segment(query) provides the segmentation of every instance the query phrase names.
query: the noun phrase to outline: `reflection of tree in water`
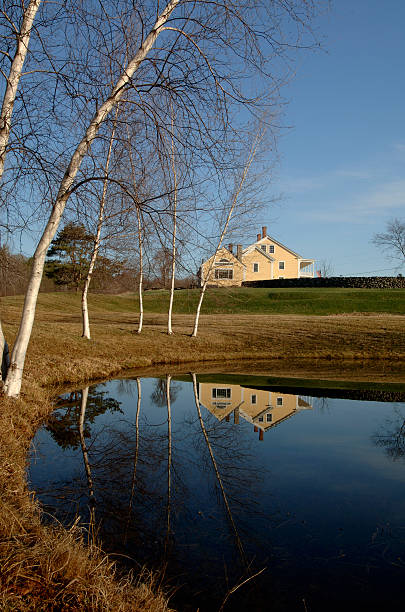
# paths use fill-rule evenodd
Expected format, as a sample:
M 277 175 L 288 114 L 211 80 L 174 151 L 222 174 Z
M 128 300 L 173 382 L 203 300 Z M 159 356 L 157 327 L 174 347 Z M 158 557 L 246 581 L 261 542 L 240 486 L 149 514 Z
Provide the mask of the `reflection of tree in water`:
M 45 428 L 51 435 L 55 442 L 64 449 L 70 448 L 77 449 L 80 445 L 80 437 L 79 428 L 82 394 L 79 390 L 59 397 L 57 404 L 58 408 L 51 415 Z M 83 427 L 83 433 L 85 438 L 90 438 L 91 434 L 91 426 L 97 417 L 108 411 L 113 412 L 122 412 L 119 401 L 111 397 L 106 396 L 107 392 L 99 390 L 101 385 L 97 385 L 89 390 Z
M 161 407 L 165 407 L 167 404 L 167 380 L 162 378 L 156 379 L 156 380 L 154 389 L 150 396 L 151 401 L 157 406 Z M 179 393 L 181 389 L 181 385 L 172 381 L 170 385 L 170 403 L 174 404 L 178 397 Z
M 181 384 L 172 382 L 170 376 L 157 381 L 151 398 L 167 408 L 166 418 L 151 421 L 147 407 L 140 411 L 141 381 L 137 379 L 138 397 L 136 414 L 110 421 L 107 435 L 100 436 L 97 429 L 97 411 L 104 395 L 108 405 L 99 410 L 99 415 L 109 409 L 120 410 L 118 402 L 91 388 L 87 409 L 83 415 L 87 426 L 87 438 L 91 437 L 83 454 L 84 465 L 88 461 L 92 476 L 89 481 L 89 469 L 75 475 L 74 480 L 58 485 L 53 494 L 65 500 L 63 513 L 70 500 L 82 517 L 89 504 L 94 487 L 94 495 L 97 500 L 96 515 L 104 549 L 130 556 L 134 553 L 139 561 L 160 567 L 161 559 L 168 561 L 172 575 L 185 573 L 184 557 L 193 548 L 192 558 L 206 559 L 208 577 L 213 538 L 219 542 L 217 564 L 225 540 L 231 557 L 239 557 L 239 563 L 229 560 L 222 588 L 218 582 L 219 598 L 227 591 L 226 581 L 230 580 L 232 584 L 249 575 L 238 533 L 243 518 L 243 537 L 249 533 L 249 522 L 259 510 L 258 483 L 264 475 L 264 469 L 259 472 L 251 470 L 251 446 L 253 439 L 244 435 L 241 427 L 219 422 L 211 415 L 204 414 L 204 424 L 215 459 L 218 473 L 214 471 L 195 406 L 191 403 L 187 418 L 171 422 L 170 402 L 176 401 Z M 61 405 L 48 429 L 56 441 L 64 448 L 70 446 L 74 448 L 80 444 L 79 431 L 81 392 L 62 398 Z M 195 479 L 208 484 L 208 495 L 215 497 L 208 502 L 195 483 Z M 94 430 L 88 426 L 95 420 Z M 205 512 L 199 512 L 201 502 Z M 239 569 L 241 560 L 244 569 Z M 66 423 L 67 432 L 62 431 Z
M 387 420 L 379 432 L 375 433 L 372 437 L 374 444 L 385 449 L 386 455 L 394 461 L 398 460 L 405 457 L 405 405 L 395 404 L 393 410 L 393 416 Z

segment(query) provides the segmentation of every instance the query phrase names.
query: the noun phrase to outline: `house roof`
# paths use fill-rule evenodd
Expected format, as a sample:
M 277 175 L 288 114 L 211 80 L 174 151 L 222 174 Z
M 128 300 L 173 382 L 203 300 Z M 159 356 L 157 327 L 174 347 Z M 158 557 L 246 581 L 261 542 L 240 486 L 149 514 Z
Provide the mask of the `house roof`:
M 262 243 L 267 239 L 265 238 L 267 238 L 279 246 L 283 248 L 288 251 L 295 256 L 300 259 L 302 258 L 299 254 L 293 251 L 288 247 L 277 240 L 271 236 L 267 235 L 259 241 L 255 242 L 252 246 Z
M 248 253 L 250 253 L 256 250 L 262 255 L 271 261 L 275 261 L 275 259 L 265 252 L 260 248 L 257 245 L 256 247 L 256 243 L 252 245 L 251 245 L 244 250 L 243 249 L 242 256 Z
M 245 268 L 247 266 L 242 262 L 230 251 L 225 247 L 221 247 L 214 256 L 213 255 L 203 262 L 203 265 L 210 261 L 215 257 L 216 259 L 215 263 L 217 264 L 222 263 L 219 261 L 223 258 L 229 259 L 229 264 L 234 264 L 235 262 L 241 266 Z M 224 261 L 224 265 L 226 265 L 225 263 Z

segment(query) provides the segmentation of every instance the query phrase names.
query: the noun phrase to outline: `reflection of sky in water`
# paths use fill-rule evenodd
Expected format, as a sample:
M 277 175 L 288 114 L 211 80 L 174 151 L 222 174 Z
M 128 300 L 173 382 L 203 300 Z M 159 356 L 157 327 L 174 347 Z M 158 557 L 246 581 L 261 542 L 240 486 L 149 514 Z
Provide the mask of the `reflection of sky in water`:
M 370 609 L 378 609 L 384 597 L 394 611 L 399 603 L 405 604 L 394 565 L 404 548 L 405 501 L 402 488 L 405 477 L 404 459 L 394 461 L 373 441 L 393 415 L 394 403 L 329 399 L 324 403 L 314 398 L 312 408 L 296 412 L 289 418 L 264 432 L 264 440 L 260 441 L 253 424 L 241 417 L 238 424 L 218 420 L 203 406 L 201 411 L 246 554 L 252 561 L 252 571 L 267 566 L 269 570 L 238 595 L 238 603 L 227 609 L 237 609 L 248 596 L 250 610 L 264 610 L 262 597 L 273 597 L 273 609 L 300 609 L 304 592 L 312 602 L 311 610 L 321 609 L 332 593 L 338 609 L 345 601 L 344 592 L 352 603 L 358 600 Z M 174 532 L 173 572 L 192 593 L 217 581 L 224 588 L 224 566 L 231 581 L 240 575 L 235 544 L 202 435 L 191 384 L 172 380 L 172 426 L 173 444 L 171 525 Z M 101 387 L 108 395 L 119 400 L 121 412 L 104 412 L 90 425 L 91 437 L 86 439 L 98 503 L 104 503 L 106 530 L 121 529 L 113 514 L 128 502 L 134 451 L 137 390 L 135 381 L 112 381 Z M 163 536 L 166 509 L 167 455 L 167 409 L 162 388 L 156 397 L 156 379 L 142 379 L 142 402 L 139 423 L 140 436 L 138 476 L 146 482 L 151 497 L 142 509 L 137 496 L 135 506 L 144 527 L 150 530 L 159 529 L 156 541 Z M 35 451 L 29 472 L 32 487 L 40 492 L 40 500 L 51 505 L 59 517 L 69 510 L 69 500 L 80 489 L 82 517 L 86 503 L 86 484 L 80 447 L 62 451 L 45 429 L 40 429 L 34 440 Z M 157 552 L 154 542 L 146 541 L 132 553 L 142 562 Z M 217 609 L 221 599 L 210 599 L 207 593 L 195 603 L 203 610 Z M 109 468 L 105 471 L 99 449 L 105 449 Z M 378 587 L 371 575 L 378 570 L 382 583 Z M 396 404 L 397 409 L 405 416 L 404 404 Z M 111 499 L 106 489 L 106 482 L 111 482 Z M 150 401 L 153 393 L 162 406 Z M 60 493 L 63 482 L 67 489 Z M 73 502 L 74 513 L 79 503 Z

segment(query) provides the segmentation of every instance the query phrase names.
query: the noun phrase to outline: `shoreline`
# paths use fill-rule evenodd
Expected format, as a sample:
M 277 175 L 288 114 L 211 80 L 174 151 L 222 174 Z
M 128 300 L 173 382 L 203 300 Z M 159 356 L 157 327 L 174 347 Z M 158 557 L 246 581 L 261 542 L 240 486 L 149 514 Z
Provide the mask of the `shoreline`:
M 80 339 L 80 320 L 77 315 L 43 312 L 39 310 L 29 351 L 21 396 L 17 401 L 0 397 L 0 487 L 1 491 L 0 524 L 0 608 L 18 610 L 63 609 L 168 611 L 167 597 L 150 574 L 132 581 L 118 573 L 113 563 L 93 545 L 81 542 L 82 534 L 77 526 L 71 530 L 41 525 L 41 511 L 26 481 L 26 467 L 30 443 L 35 433 L 53 410 L 52 398 L 58 388 L 109 379 L 164 372 L 176 373 L 212 371 L 296 378 L 366 382 L 401 383 L 405 382 L 405 317 L 401 315 L 284 316 L 278 315 L 202 315 L 199 337 L 190 339 L 191 315 L 174 316 L 174 336 L 167 336 L 165 315 L 146 315 L 144 332 L 140 335 L 134 333 L 137 316 L 132 313 L 95 313 L 92 324 L 93 341 Z M 3 303 L 2 316 L 7 340 L 12 345 L 18 314 L 17 309 Z

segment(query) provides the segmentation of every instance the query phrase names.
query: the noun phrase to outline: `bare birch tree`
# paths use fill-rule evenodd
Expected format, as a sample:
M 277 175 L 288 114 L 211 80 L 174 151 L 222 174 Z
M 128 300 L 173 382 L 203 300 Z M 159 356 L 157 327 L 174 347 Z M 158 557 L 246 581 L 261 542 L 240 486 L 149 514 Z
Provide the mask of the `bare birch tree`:
M 98 214 L 97 226 L 93 249 L 87 275 L 83 287 L 81 300 L 82 310 L 82 337 L 90 340 L 90 329 L 88 309 L 88 303 L 87 296 L 93 272 L 99 252 L 101 241 L 101 233 L 104 221 L 105 209 L 108 185 L 108 177 L 109 167 L 112 151 L 116 127 L 116 123 L 119 111 L 119 103 L 116 109 L 115 119 L 113 124 L 107 152 L 106 160 L 104 170 L 104 178 Z
M 126 92 L 132 92 L 131 103 L 162 123 L 169 113 L 162 92 L 170 92 L 176 103 L 176 123 L 181 127 L 183 148 L 188 151 L 196 166 L 213 166 L 214 172 L 225 173 L 232 167 L 235 150 L 242 148 L 245 130 L 240 120 L 233 124 L 232 117 L 241 117 L 241 105 L 256 115 L 261 106 L 277 104 L 281 85 L 285 79 L 285 66 L 290 74 L 288 51 L 303 45 L 310 46 L 302 36 L 309 32 L 308 22 L 313 15 L 317 0 L 247 0 L 219 0 L 213 3 L 209 0 L 169 0 L 160 12 L 159 2 L 145 1 L 135 10 L 132 2 L 121 0 L 116 3 L 77 3 L 78 24 L 94 41 L 98 34 L 98 28 L 111 27 L 109 32 L 100 31 L 99 42 L 105 45 L 109 42 L 122 52 L 115 61 L 115 85 L 111 87 L 111 79 L 93 86 L 103 75 L 91 73 L 93 64 L 102 67 L 101 56 L 110 51 L 104 46 L 101 53 L 95 44 L 90 50 L 66 40 L 70 47 L 70 60 L 69 84 L 75 76 L 79 84 L 72 84 L 71 102 L 53 103 L 52 111 L 62 108 L 58 119 L 65 127 L 70 120 L 75 127 L 82 124 L 67 107 L 95 108 L 92 118 L 84 123 L 76 144 L 70 135 L 67 155 L 60 141 L 55 157 L 61 164 L 66 155 L 69 160 L 52 202 L 51 211 L 33 258 L 32 273 L 25 299 L 21 321 L 11 358 L 11 364 L 5 385 L 5 394 L 14 397 L 19 394 L 27 348 L 31 334 L 46 252 L 56 232 L 86 155 L 97 139 L 112 110 Z M 88 14 L 100 10 L 96 28 L 93 19 L 85 24 L 82 17 L 89 5 Z M 251 92 L 252 82 L 258 83 L 258 74 L 263 78 L 262 91 Z M 122 14 L 109 21 L 108 10 L 125 9 Z M 163 41 L 160 46 L 154 45 L 158 37 Z M 85 70 L 86 78 L 81 78 L 80 69 Z M 276 62 L 272 72 L 269 67 L 272 61 Z
M 173 106 L 171 106 L 171 140 L 170 144 L 171 148 L 170 153 L 170 157 L 173 180 L 173 192 L 172 215 L 172 241 L 171 264 L 171 276 L 170 293 L 168 313 L 168 325 L 167 332 L 170 336 L 173 334 L 172 325 L 172 316 L 174 295 L 176 268 L 176 245 L 177 223 L 177 200 L 178 196 L 177 183 L 177 173 L 175 157 L 174 138 L 174 123 Z
M 211 273 L 215 265 L 216 257 L 228 230 L 229 224 L 237 206 L 239 197 L 251 166 L 265 134 L 265 128 L 262 127 L 257 133 L 248 155 L 247 160 L 243 169 L 242 175 L 237 185 L 230 204 L 225 220 L 215 251 L 213 255 L 204 280 L 202 286 L 195 316 L 193 332 L 192 333 L 192 337 L 197 337 L 201 308 L 205 293 L 207 288 Z
M 181 0 L 170 0 L 156 20 L 140 48 L 130 61 L 108 97 L 96 112 L 79 144 L 75 150 L 63 178 L 49 218 L 41 238 L 34 254 L 31 277 L 25 298 L 21 322 L 11 356 L 10 368 L 4 386 L 5 394 L 10 397 L 17 397 L 20 392 L 25 359 L 34 321 L 37 299 L 43 272 L 45 257 L 50 244 L 58 228 L 70 191 L 83 159 L 98 133 L 100 127 L 123 94 L 125 88 L 129 85 L 134 74 L 147 56 L 170 16 Z
M 14 31 L 16 42 L 15 53 L 7 77 L 0 115 L 0 185 L 3 178 L 5 163 L 11 128 L 13 111 L 17 93 L 18 86 L 21 78 L 24 64 L 28 50 L 33 23 L 42 0 L 31 0 L 24 11 L 21 25 L 19 29 L 3 11 L 4 15 Z M 0 381 L 6 377 L 9 366 L 8 346 L 3 333 L 0 320 L 0 348 L 1 364 Z

